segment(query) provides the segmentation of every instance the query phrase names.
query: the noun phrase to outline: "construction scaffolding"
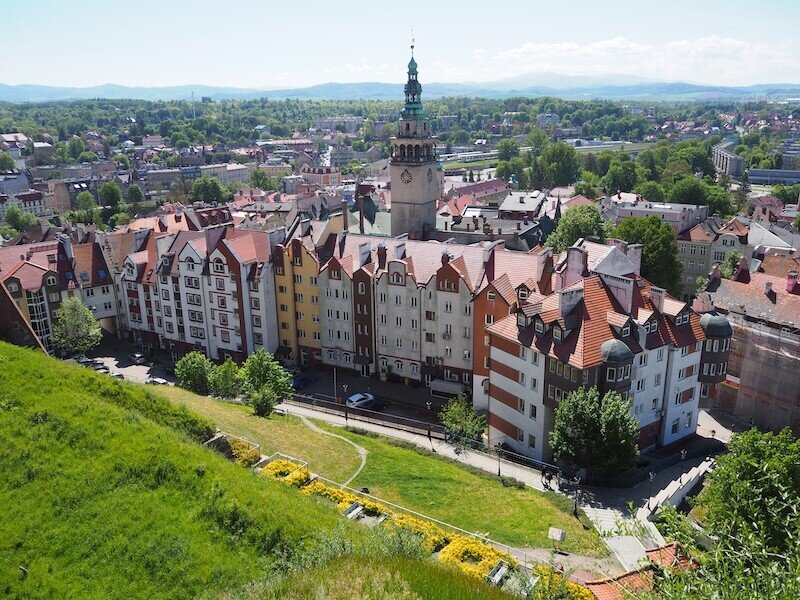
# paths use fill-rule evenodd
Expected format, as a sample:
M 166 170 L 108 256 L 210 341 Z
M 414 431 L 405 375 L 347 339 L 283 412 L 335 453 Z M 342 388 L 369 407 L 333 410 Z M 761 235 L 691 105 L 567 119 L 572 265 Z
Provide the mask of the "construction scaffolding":
M 728 313 L 728 318 L 734 328 L 726 381 L 719 385 L 712 406 L 727 411 L 761 429 L 776 431 L 788 426 L 800 437 L 800 327 L 796 324 L 788 322 L 777 325 L 762 318 L 753 320 L 737 313 Z

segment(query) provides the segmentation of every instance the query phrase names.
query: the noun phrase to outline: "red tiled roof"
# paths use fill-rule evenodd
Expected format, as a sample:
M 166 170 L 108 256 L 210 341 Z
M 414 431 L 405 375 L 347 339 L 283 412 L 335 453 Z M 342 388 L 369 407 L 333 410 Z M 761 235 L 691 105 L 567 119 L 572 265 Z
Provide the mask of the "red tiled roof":
M 84 287 L 92 287 L 111 283 L 111 276 L 100 248 L 99 244 L 95 243 L 79 244 L 73 245 L 74 263 L 74 276 L 77 284 Z
M 598 274 L 582 279 L 566 290 L 583 290 L 583 298 L 565 317 L 560 315 L 558 294 L 552 294 L 535 306 L 534 310 L 547 325 L 557 320 L 564 329 L 570 330 L 567 336 L 559 342 L 553 339 L 550 333 L 534 336 L 533 327 L 519 328 L 515 315 L 509 315 L 486 329 L 490 333 L 539 351 L 581 369 L 593 367 L 602 364 L 601 347 L 604 342 L 617 337 L 612 325 L 626 322 L 628 315 Z M 630 317 L 636 320 L 640 310 L 645 311 L 648 318 L 654 315 L 659 323 L 658 330 L 648 336 L 646 341 L 647 349 L 672 343 L 682 347 L 705 339 L 698 314 L 691 312 L 689 324 L 676 326 L 671 318 L 657 312 L 650 299 L 651 284 L 637 276 L 634 283 Z M 641 351 L 641 345 L 630 336 L 625 342 L 635 354 Z M 672 302 L 680 304 L 685 307 L 683 303 L 667 298 Z M 610 313 L 620 316 L 609 318 Z M 531 313 L 529 308 L 524 314 Z
M 766 255 L 761 263 L 759 271 L 771 276 L 778 277 L 785 277 L 792 268 L 800 271 L 800 258 L 793 258 L 789 256 Z
M 5 281 L 12 277 L 18 279 L 22 288 L 28 291 L 38 291 L 42 286 L 42 282 L 43 278 L 48 271 L 48 269 L 39 265 L 26 261 L 22 261 L 10 271 L 4 274 L 3 279 Z
M 598 600 L 625 600 L 629 597 L 631 593 L 644 592 L 648 592 L 652 590 L 654 577 L 652 567 L 647 566 L 638 571 L 634 571 L 615 576 L 588 582 L 584 584 L 594 596 Z

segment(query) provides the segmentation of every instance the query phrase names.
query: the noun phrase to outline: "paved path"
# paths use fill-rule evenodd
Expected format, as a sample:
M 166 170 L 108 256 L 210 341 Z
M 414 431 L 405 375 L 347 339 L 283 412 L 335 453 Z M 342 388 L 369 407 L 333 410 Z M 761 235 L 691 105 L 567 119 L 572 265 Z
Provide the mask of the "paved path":
M 646 558 L 645 549 L 657 545 L 662 538 L 653 524 L 635 519 L 635 509 L 645 505 L 649 498 L 668 485 L 684 473 L 702 462 L 702 457 L 678 463 L 656 474 L 651 485 L 649 480 L 629 489 L 618 489 L 581 487 L 579 494 L 579 505 L 601 535 L 621 566 L 626 570 L 638 568 L 640 562 Z M 294 415 L 305 419 L 314 418 L 341 427 L 352 426 L 392 438 L 404 440 L 430 450 L 439 455 L 477 468 L 489 473 L 512 477 L 523 482 L 529 487 L 542 491 L 553 491 L 574 498 L 575 491 L 569 484 L 560 489 L 557 481 L 553 479 L 551 488 L 546 488 L 539 472 L 474 450 L 461 451 L 456 447 L 441 440 L 376 424 L 353 420 L 347 422 L 343 416 L 317 411 L 309 407 L 282 403 L 281 408 Z M 592 563 L 598 571 L 599 564 L 587 556 L 583 562 L 577 557 L 572 562 L 559 556 L 558 562 L 569 564 L 576 561 L 575 568 L 585 567 Z M 615 568 L 607 561 L 601 567 L 603 573 L 614 574 L 620 571 L 620 567 Z M 520 552 L 536 556 L 549 552 L 543 549 L 519 549 Z M 544 555 L 536 557 L 548 561 Z M 628 505 L 634 508 L 633 515 Z
M 336 438 L 344 441 L 354 447 L 360 456 L 360 465 L 350 478 L 341 484 L 347 486 L 356 478 L 366 465 L 367 450 L 346 437 L 327 431 L 318 427 L 304 415 L 298 415 L 302 422 L 312 430 L 320 434 Z

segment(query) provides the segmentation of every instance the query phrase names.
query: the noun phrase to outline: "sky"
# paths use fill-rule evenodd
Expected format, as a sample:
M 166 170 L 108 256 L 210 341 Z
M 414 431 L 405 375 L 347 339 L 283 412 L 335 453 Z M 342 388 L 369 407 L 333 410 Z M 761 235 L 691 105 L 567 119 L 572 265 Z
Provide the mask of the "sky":
M 533 73 L 554 73 L 582 76 L 629 74 L 648 79 L 723 85 L 748 85 L 758 83 L 800 83 L 800 38 L 795 27 L 800 20 L 800 3 L 796 0 L 739 0 L 597 1 L 571 0 L 564 2 L 532 0 L 388 2 L 361 0 L 336 2 L 269 0 L 139 0 L 132 2 L 81 0 L 0 0 L 0 83 L 87 87 L 107 83 L 135 86 L 160 86 L 198 84 L 263 89 L 304 86 L 327 82 L 403 82 L 413 34 L 421 82 L 487 82 Z

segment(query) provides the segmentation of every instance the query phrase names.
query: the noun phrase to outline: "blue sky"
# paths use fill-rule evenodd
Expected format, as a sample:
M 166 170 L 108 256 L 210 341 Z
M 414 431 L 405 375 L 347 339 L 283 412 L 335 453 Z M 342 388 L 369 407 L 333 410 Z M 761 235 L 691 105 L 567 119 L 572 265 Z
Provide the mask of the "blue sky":
M 422 82 L 491 81 L 533 72 L 552 72 L 573 75 L 631 74 L 653 79 L 735 85 L 771 82 L 800 83 L 800 38 L 795 27 L 800 20 L 800 3 L 795 0 L 661 1 L 540 1 L 382 2 L 357 0 L 352 2 L 237 0 L 139 0 L 132 2 L 69 0 L 0 0 L 3 34 L 0 39 L 0 83 L 84 86 L 108 83 L 142 86 L 201 84 L 257 88 L 291 87 L 331 81 L 402 81 L 413 27 Z

